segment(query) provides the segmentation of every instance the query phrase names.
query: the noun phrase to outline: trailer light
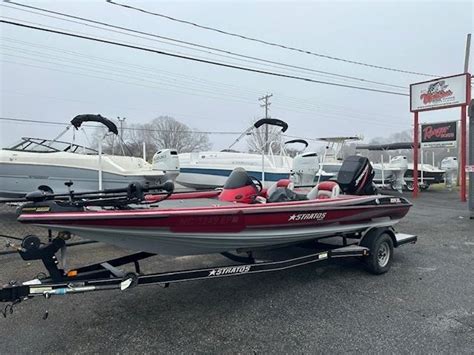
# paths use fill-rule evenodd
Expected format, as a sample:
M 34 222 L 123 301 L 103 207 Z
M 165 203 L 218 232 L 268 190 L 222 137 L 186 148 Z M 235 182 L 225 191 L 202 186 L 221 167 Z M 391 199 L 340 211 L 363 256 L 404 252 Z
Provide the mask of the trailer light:
M 67 276 L 69 277 L 73 277 L 77 276 L 78 273 L 77 270 L 72 270 L 68 272 L 67 271 Z

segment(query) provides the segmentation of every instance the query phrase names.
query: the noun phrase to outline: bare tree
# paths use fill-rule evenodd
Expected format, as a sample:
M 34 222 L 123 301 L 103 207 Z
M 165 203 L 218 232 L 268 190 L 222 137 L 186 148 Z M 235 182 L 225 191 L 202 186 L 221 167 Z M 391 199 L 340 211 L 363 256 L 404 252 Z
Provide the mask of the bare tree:
M 132 127 L 130 137 L 134 137 L 133 142 L 144 142 L 152 149 L 157 150 L 167 148 L 173 148 L 178 150 L 178 152 L 187 152 L 205 150 L 210 149 L 211 145 L 207 134 L 196 132 L 186 125 L 168 116 L 162 116 L 153 120 L 149 123 Z
M 282 139 L 281 128 L 274 126 L 268 126 L 268 142 L 265 142 L 265 125 L 261 125 L 258 129 L 253 130 L 251 134 L 247 139 L 248 148 L 250 152 L 256 152 L 260 153 L 264 148 L 266 143 L 268 143 L 269 151 L 270 147 L 274 154 L 279 154 L 281 151 Z
M 146 156 L 150 159 L 157 150 L 168 148 L 176 149 L 180 152 L 189 152 L 210 149 L 211 145 L 207 134 L 196 132 L 186 125 L 169 116 L 162 116 L 153 120 L 149 123 L 128 125 L 124 127 L 124 135 L 123 139 L 126 146 L 124 150 L 126 154 L 130 154 L 134 156 L 142 156 L 144 142 L 146 146 Z M 119 138 L 115 136 L 114 140 L 108 138 L 103 141 L 103 151 L 109 153 L 113 150 L 117 154 L 121 154 Z M 99 130 L 94 134 L 94 145 L 97 146 L 98 139 L 102 139 L 103 135 Z

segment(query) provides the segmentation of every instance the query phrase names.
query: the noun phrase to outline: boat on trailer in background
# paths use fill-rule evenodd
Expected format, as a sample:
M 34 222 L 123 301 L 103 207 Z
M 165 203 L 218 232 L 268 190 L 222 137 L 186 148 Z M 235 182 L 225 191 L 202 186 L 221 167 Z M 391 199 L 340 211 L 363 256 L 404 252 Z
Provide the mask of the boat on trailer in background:
M 118 138 L 118 131 L 116 125 L 111 121 L 99 115 L 84 114 L 74 117 L 64 131 L 54 139 L 26 138 L 8 148 L 0 149 L 0 197 L 7 198 L 21 197 L 34 190 L 39 189 L 52 193 L 63 193 L 67 191 L 64 181 L 73 181 L 75 190 L 79 192 L 101 189 L 110 189 L 122 187 L 134 182 L 138 182 L 145 185 L 150 184 L 154 185 L 169 179 L 175 179 L 179 172 L 179 163 L 176 150 L 172 149 L 163 149 L 154 155 L 152 165 L 141 158 L 129 156 L 104 154 L 97 150 L 74 143 L 75 131 L 71 143 L 58 140 L 71 129 L 78 130 L 84 122 L 96 122 L 105 126 L 108 130 L 108 134 L 113 134 Z M 101 146 L 101 140 L 99 140 L 99 151 Z
M 50 194 L 39 190 L 26 196 L 26 202 L 19 210 L 18 221 L 46 228 L 58 234 L 55 238 L 44 245 L 37 236 L 27 235 L 17 249 L 23 260 L 41 260 L 49 275 L 21 283 L 13 283 L 0 288 L 0 301 L 16 303 L 40 295 L 46 297 L 103 290 L 125 290 L 141 285 L 158 284 L 166 286 L 172 283 L 201 279 L 210 279 L 273 271 L 345 257 L 360 257 L 372 273 L 379 274 L 387 272 L 391 266 L 394 248 L 416 241 L 416 236 L 394 232 L 394 227 L 408 212 L 412 204 L 404 198 L 377 194 L 372 181 L 374 173 L 367 158 L 352 155 L 343 162 L 336 181 L 321 182 L 309 189 L 297 189 L 289 179 L 282 179 L 266 189 L 258 178 L 250 176 L 243 168 L 235 168 L 221 190 L 199 191 L 175 193 L 173 181 L 168 181 L 161 185 L 144 187 L 139 184 L 130 184 L 127 188 L 98 191 L 86 193 Z M 133 254 L 70 270 L 56 253 L 65 249 L 65 241 L 72 234 L 137 251 Z M 143 274 L 140 269 L 139 261 L 157 254 L 174 255 L 189 255 L 219 253 L 239 264 L 209 267 L 189 270 Z M 302 246 L 305 254 L 283 259 L 259 260 L 257 255 L 261 250 Z M 119 267 L 131 263 L 135 265 L 135 272 L 126 272 Z M 327 242 L 335 238 L 340 239 L 339 245 Z
M 383 154 L 381 154 L 380 163 L 373 163 L 376 174 L 374 181 L 376 184 L 382 187 L 388 186 L 394 190 L 400 190 L 403 188 L 413 192 L 414 186 L 413 171 L 414 167 L 413 163 L 408 161 L 407 156 L 399 155 L 393 157 L 385 164 L 383 160 Z M 446 170 L 438 168 L 432 165 L 424 163 L 418 163 L 418 183 L 421 190 L 427 190 L 433 184 L 445 183 L 445 178 Z M 379 151 L 383 152 L 391 150 L 409 150 L 413 149 L 413 143 L 409 142 L 399 142 L 401 143 L 378 144 L 360 145 L 355 148 L 359 150 Z

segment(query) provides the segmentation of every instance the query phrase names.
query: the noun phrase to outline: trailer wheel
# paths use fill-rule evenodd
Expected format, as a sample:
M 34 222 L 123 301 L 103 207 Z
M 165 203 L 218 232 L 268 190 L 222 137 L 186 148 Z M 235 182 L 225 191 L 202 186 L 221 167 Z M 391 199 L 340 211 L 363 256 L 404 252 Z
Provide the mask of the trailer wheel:
M 369 255 L 363 259 L 369 272 L 376 274 L 381 274 L 385 273 L 390 269 L 393 258 L 393 242 L 391 236 L 387 232 L 378 230 L 376 229 L 363 238 L 360 245 L 369 248 Z
M 413 191 L 414 189 L 414 183 L 412 182 L 406 182 L 406 189 L 409 191 Z

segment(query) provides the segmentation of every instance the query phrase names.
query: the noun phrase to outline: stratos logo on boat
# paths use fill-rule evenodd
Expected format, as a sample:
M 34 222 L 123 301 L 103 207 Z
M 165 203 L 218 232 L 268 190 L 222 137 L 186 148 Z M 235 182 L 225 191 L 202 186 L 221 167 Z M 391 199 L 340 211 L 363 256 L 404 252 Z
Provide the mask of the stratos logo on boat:
M 289 217 L 288 221 L 294 221 L 313 220 L 321 220 L 325 219 L 327 212 L 321 212 L 319 213 L 308 213 L 298 214 L 294 214 Z
M 233 274 L 245 273 L 249 271 L 250 271 L 251 266 L 249 265 L 245 265 L 243 266 L 227 267 L 214 269 L 210 271 L 208 276 L 220 276 L 224 275 Z

